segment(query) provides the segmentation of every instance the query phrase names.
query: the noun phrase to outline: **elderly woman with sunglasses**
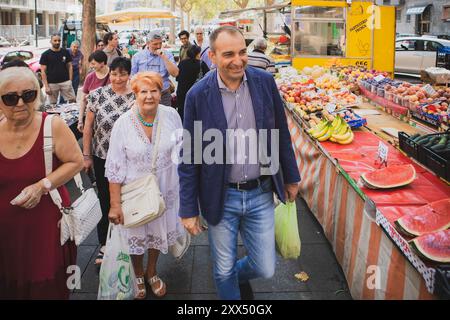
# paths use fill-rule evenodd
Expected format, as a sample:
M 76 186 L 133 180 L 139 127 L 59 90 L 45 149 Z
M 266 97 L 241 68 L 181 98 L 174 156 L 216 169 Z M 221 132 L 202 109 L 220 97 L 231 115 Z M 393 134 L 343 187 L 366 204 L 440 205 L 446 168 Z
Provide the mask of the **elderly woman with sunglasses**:
M 82 169 L 83 161 L 81 151 L 71 131 L 59 117 L 52 120 L 53 145 L 53 172 L 46 176 L 43 149 L 43 126 L 47 115 L 36 111 L 39 101 L 39 85 L 36 77 L 30 69 L 21 67 L 11 67 L 0 72 L 0 109 L 5 116 L 0 122 L 0 299 L 69 299 L 69 291 L 67 284 L 67 267 L 76 264 L 76 247 L 72 241 L 60 246 L 60 230 L 58 226 L 61 214 L 47 193 L 51 190 L 58 187 L 65 206 L 70 205 L 67 190 L 61 186 L 69 180 Z

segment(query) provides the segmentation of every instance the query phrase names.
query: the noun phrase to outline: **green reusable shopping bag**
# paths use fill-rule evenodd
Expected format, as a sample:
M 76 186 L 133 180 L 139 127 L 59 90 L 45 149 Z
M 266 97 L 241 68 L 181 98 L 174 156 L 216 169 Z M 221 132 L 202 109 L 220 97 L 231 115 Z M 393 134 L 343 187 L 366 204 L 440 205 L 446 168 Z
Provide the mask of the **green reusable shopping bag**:
M 296 259 L 300 256 L 301 244 L 298 228 L 296 203 L 294 202 L 286 202 L 286 204 L 280 203 L 275 210 L 275 233 L 276 247 L 279 254 L 286 259 Z

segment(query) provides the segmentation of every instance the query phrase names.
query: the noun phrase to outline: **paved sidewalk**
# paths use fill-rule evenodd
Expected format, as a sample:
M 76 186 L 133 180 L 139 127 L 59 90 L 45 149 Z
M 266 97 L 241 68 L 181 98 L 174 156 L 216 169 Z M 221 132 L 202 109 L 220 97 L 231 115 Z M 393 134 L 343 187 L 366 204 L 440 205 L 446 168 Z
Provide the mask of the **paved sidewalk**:
M 275 276 L 270 280 L 259 279 L 251 281 L 255 295 L 255 299 L 268 300 L 309 300 L 313 299 L 328 300 L 332 299 L 347 300 L 351 298 L 344 275 L 326 238 L 321 227 L 306 205 L 302 198 L 297 201 L 299 227 L 302 244 L 301 254 L 298 260 L 285 260 L 278 256 Z M 192 239 L 191 247 L 181 261 L 177 261 L 169 255 L 161 255 L 158 264 L 158 272 L 161 278 L 167 283 L 168 293 L 164 299 L 207 300 L 217 300 L 212 274 L 212 270 L 207 235 L 204 233 Z M 93 300 L 97 298 L 98 282 L 98 272 L 94 264 L 98 248 L 96 231 L 79 247 L 78 256 L 78 264 L 82 270 L 81 289 L 73 292 L 70 299 L 79 300 L 84 299 Z M 293 276 L 302 271 L 306 272 L 309 276 L 309 281 L 301 282 Z M 239 242 L 239 253 L 243 256 L 244 250 L 241 242 Z M 153 299 L 152 294 L 148 291 L 148 299 Z

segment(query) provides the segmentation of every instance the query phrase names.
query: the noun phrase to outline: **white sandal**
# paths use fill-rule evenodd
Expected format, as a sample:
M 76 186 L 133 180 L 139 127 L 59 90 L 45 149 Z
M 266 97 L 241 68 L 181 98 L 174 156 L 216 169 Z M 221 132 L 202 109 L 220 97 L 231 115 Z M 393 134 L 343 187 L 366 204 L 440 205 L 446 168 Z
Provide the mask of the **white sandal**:
M 165 287 L 165 283 L 160 279 L 158 275 L 156 275 L 154 276 L 148 280 L 148 284 L 149 284 L 151 289 L 155 296 L 160 298 L 165 296 L 167 292 L 167 291 L 162 295 L 159 294 L 164 287 Z M 156 283 L 158 281 L 160 281 L 160 287 L 155 290 L 154 291 L 152 285 Z
M 136 277 L 136 283 L 139 287 L 139 285 L 144 285 L 144 287 L 145 288 L 141 289 L 138 288 L 137 296 L 136 294 L 135 299 L 140 300 L 144 300 L 146 297 L 145 279 L 144 277 Z

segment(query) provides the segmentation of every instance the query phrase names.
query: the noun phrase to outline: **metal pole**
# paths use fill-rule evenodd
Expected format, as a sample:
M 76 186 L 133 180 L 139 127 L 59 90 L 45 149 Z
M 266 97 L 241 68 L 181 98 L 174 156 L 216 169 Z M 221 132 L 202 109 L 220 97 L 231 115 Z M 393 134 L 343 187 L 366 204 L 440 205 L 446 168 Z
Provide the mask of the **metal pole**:
M 37 7 L 37 0 L 35 0 L 35 36 L 36 48 L 38 48 L 38 24 Z

